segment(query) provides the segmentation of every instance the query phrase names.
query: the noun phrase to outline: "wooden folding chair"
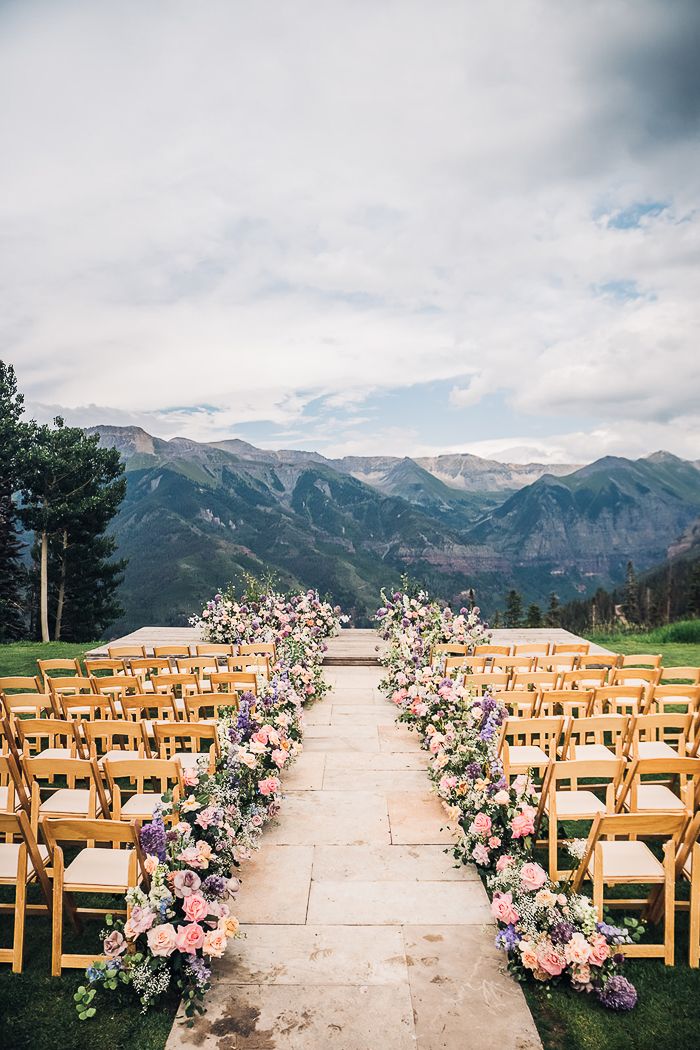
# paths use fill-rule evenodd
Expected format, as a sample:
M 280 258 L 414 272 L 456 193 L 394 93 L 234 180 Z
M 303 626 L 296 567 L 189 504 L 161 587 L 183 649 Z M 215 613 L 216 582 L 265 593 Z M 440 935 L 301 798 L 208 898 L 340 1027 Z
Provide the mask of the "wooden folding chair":
M 679 843 L 676 855 L 675 880 L 686 879 L 690 884 L 689 902 L 677 901 L 677 909 L 689 911 L 689 966 L 696 969 L 700 964 L 700 845 L 697 838 L 700 833 L 700 812 L 696 812 Z M 652 912 L 654 919 L 658 919 L 659 906 L 662 902 L 658 901 Z
M 579 719 L 588 717 L 591 711 L 593 700 L 593 691 L 561 690 L 548 690 L 539 693 L 539 699 L 535 713 L 539 716 L 552 717 L 561 715 L 573 719 Z
M 55 713 L 54 705 L 51 697 L 47 694 L 31 692 L 32 693 L 15 693 L 5 694 L 2 698 L 2 706 L 5 715 L 10 722 L 28 716 L 35 718 L 45 717 L 52 717 Z
M 180 720 L 180 709 L 176 706 L 174 696 L 170 693 L 147 693 L 124 697 L 121 702 L 122 710 L 122 716 L 125 720 L 134 721 L 142 725 L 146 738 L 153 738 L 153 724 L 157 721 L 175 721 Z M 184 716 L 184 704 L 181 712 Z
M 567 755 L 571 760 L 608 761 L 624 758 L 631 720 L 627 715 L 604 714 L 585 717 L 571 718 L 568 724 L 566 737 L 562 755 Z
M 105 759 L 140 759 L 151 756 L 146 754 L 146 742 L 141 724 L 128 719 L 108 719 L 86 722 L 83 727 L 90 758 L 95 759 L 99 768 L 103 767 Z
M 513 648 L 513 656 L 530 656 L 537 657 L 549 655 L 551 650 L 550 643 L 545 641 L 536 643 L 527 643 L 515 644 Z
M 669 667 L 661 667 L 660 670 L 659 686 L 682 684 L 692 686 L 700 686 L 700 667 L 686 666 L 673 666 Z
M 238 646 L 238 655 L 267 655 L 272 661 L 276 660 L 276 647 L 274 642 L 255 642 L 251 643 L 243 643 Z
M 574 654 L 580 657 L 588 655 L 590 651 L 590 643 L 554 643 L 552 647 L 552 653 L 556 655 L 563 654 Z
M 198 643 L 195 647 L 195 652 L 197 657 L 208 656 L 214 656 L 220 658 L 224 661 L 229 655 L 234 655 L 235 647 L 231 644 L 203 643 Z
M 619 665 L 620 656 L 616 654 L 588 653 L 579 657 L 579 668 L 584 670 L 605 669 L 608 674 Z
M 227 669 L 232 672 L 249 673 L 260 675 L 265 679 L 269 681 L 270 675 L 270 666 L 269 657 L 256 654 L 253 655 L 229 657 L 227 661 Z
M 446 677 L 453 677 L 457 674 L 476 673 L 485 673 L 487 666 L 487 657 L 463 656 L 449 656 L 444 659 L 443 669 Z
M 228 692 L 211 692 L 195 696 L 186 696 L 184 700 L 185 708 L 185 719 L 180 725 L 184 727 L 191 723 L 218 723 L 221 711 L 233 707 L 238 708 L 238 694 L 232 694 Z
M 83 673 L 78 658 L 58 658 L 54 659 L 38 659 L 37 664 L 43 684 L 44 691 L 48 691 L 49 683 L 50 679 L 54 677 L 82 677 Z
M 687 749 L 691 734 L 693 715 L 680 713 L 651 713 L 637 716 L 633 719 L 630 736 L 629 752 L 632 758 L 647 759 L 655 758 L 660 759 L 687 757 Z
M 512 656 L 512 646 L 508 645 L 481 644 L 474 647 L 474 655 L 491 657 L 496 656 Z
M 605 714 L 624 714 L 632 716 L 642 713 L 646 707 L 646 701 L 643 686 L 605 686 L 594 690 L 593 713 L 598 715 Z
M 30 807 L 15 748 L 11 750 L 3 750 L 0 754 L 0 811 L 9 813 L 13 813 L 22 808 L 29 815 Z
M 612 671 L 610 683 L 613 686 L 642 686 L 646 697 L 651 697 L 654 688 L 658 685 L 660 674 L 660 669 L 640 667 L 642 668 L 625 667 L 627 668 L 618 668 Z
M 439 643 L 432 645 L 430 652 L 430 663 L 433 664 L 436 660 L 440 660 L 447 656 L 467 656 L 469 647 L 465 644 L 448 642 L 449 643 Z M 246 655 L 246 654 L 239 651 L 239 655 Z
M 45 867 L 48 856 L 47 848 L 38 844 L 26 813 L 21 809 L 16 812 L 0 812 L 0 885 L 14 888 L 15 896 L 13 904 L 0 904 L 0 911 L 10 911 L 14 913 L 13 943 L 11 948 L 0 947 L 0 962 L 10 962 L 14 973 L 21 973 L 23 967 L 24 935 L 27 906 L 27 886 L 35 881 L 40 885 L 49 914 L 52 907 L 52 893 Z
M 505 692 L 509 684 L 510 676 L 504 672 L 486 672 L 478 674 L 465 674 L 463 677 L 463 684 L 464 688 L 479 695 L 485 692 L 493 694 Z
M 225 671 L 227 672 L 218 672 L 211 675 L 212 694 L 243 694 L 249 692 L 257 696 L 257 675 L 249 673 Z
M 182 700 L 185 695 L 199 694 L 201 690 L 199 678 L 196 674 L 178 673 L 160 673 L 152 679 L 153 691 L 159 694 L 166 693 L 172 695 L 177 699 Z
M 146 648 L 142 645 L 126 644 L 124 645 L 111 645 L 107 647 L 107 650 L 109 658 L 130 662 L 132 658 L 142 658 L 146 657 Z
M 570 870 L 560 870 L 558 864 L 558 852 L 561 841 L 559 835 L 559 821 L 593 821 L 598 814 L 613 813 L 615 808 L 616 793 L 624 772 L 625 764 L 622 758 L 607 759 L 589 760 L 566 760 L 553 762 L 548 772 L 546 791 L 543 787 L 539 808 L 548 816 L 548 857 L 550 878 L 556 882 L 570 875 Z M 579 786 L 579 781 L 594 781 L 596 788 L 605 790 L 605 799 L 601 800 L 588 783 L 583 787 Z
M 211 674 L 219 672 L 221 668 L 216 657 L 209 657 L 204 656 L 198 657 L 181 659 L 181 658 L 176 659 L 176 668 L 178 673 L 195 674 L 199 678 L 201 691 L 207 691 L 211 689 L 211 685 L 210 678 Z
M 500 745 L 500 754 L 506 779 L 513 775 L 535 770 L 542 776 L 549 765 L 556 757 L 557 751 L 565 726 L 565 719 L 561 717 L 547 718 L 536 717 L 531 719 L 507 718 L 503 724 Z
M 127 891 L 138 886 L 142 878 L 143 860 L 138 839 L 139 825 L 108 820 L 84 819 L 52 819 L 44 820 L 42 827 L 51 856 L 53 884 L 52 949 L 52 976 L 60 976 L 64 968 L 84 969 L 97 961 L 106 961 L 105 956 L 92 954 L 72 954 L 63 952 L 63 915 L 65 905 L 80 924 L 80 916 L 103 916 L 108 913 L 125 916 L 126 910 L 120 907 L 85 908 L 76 906 L 73 898 L 75 894 L 117 895 L 122 899 Z M 60 843 L 87 843 L 69 863 L 65 863 L 63 848 Z M 108 848 L 99 848 L 95 843 L 108 843 Z
M 536 716 L 540 697 L 540 692 L 523 689 L 505 691 L 498 694 L 499 702 L 503 704 L 506 708 L 510 717 L 515 718 L 532 718 Z
M 118 676 L 128 674 L 128 670 L 123 660 L 119 659 L 97 658 L 86 658 L 84 662 L 86 678 L 100 678 L 104 676 Z
M 536 671 L 542 671 L 555 672 L 559 674 L 572 671 L 577 668 L 578 656 L 571 654 L 564 654 L 562 655 L 552 654 L 547 656 L 539 656 L 535 657 L 535 664 L 533 669 Z
M 186 643 L 177 643 L 173 644 L 153 645 L 153 655 L 157 658 L 165 658 L 169 659 L 173 668 L 175 667 L 175 660 L 178 658 L 187 658 L 191 656 L 190 646 Z
M 94 760 L 79 758 L 48 758 L 23 756 L 22 763 L 26 780 L 31 790 L 31 822 L 36 834 L 40 820 L 45 816 L 94 819 L 99 811 L 107 816 L 108 804 L 101 776 Z M 65 777 L 67 786 L 55 788 L 53 784 L 54 777 Z M 79 782 L 87 783 L 86 787 L 76 787 Z
M 587 669 L 579 667 L 573 670 L 562 672 L 560 676 L 560 689 L 587 690 L 601 688 L 605 686 L 607 679 L 608 670 L 599 668 Z
M 138 657 L 129 661 L 130 673 L 140 679 L 141 683 L 141 692 L 153 691 L 154 683 L 158 675 L 163 673 L 166 674 L 172 673 L 171 665 L 169 660 L 165 658 L 145 657 Z
M 73 721 L 51 718 L 25 718 L 17 721 L 16 728 L 19 749 L 26 758 L 41 758 L 45 760 L 82 757 L 82 741 L 76 730 L 76 725 Z
M 664 903 L 664 938 L 661 944 L 623 944 L 616 949 L 629 957 L 664 958 L 666 965 L 674 965 L 675 861 L 677 847 L 687 822 L 686 813 L 669 813 L 599 814 L 595 819 L 588 838 L 585 851 L 573 878 L 572 887 L 575 893 L 580 892 L 584 879 L 591 879 L 593 886 L 593 902 L 601 922 L 604 917 L 604 908 L 648 908 L 652 898 L 605 898 L 605 886 L 639 884 L 662 888 Z M 648 846 L 640 840 L 640 836 L 651 836 L 665 840 L 663 847 L 664 859 L 661 863 Z
M 42 682 L 38 676 L 4 676 L 0 678 L 0 697 L 4 697 L 9 694 L 18 693 L 28 693 L 45 694 Z
M 512 676 L 517 673 L 525 673 L 531 671 L 534 663 L 534 657 L 526 656 L 502 656 L 494 655 L 491 662 L 492 670 L 499 673 L 506 673 Z
M 138 676 L 131 674 L 118 675 L 90 678 L 96 696 L 106 696 L 109 700 L 112 716 L 116 718 L 122 717 L 121 700 L 126 696 L 139 695 L 142 691 L 142 681 Z
M 160 805 L 165 792 L 172 788 L 174 801 L 183 795 L 184 789 L 180 762 L 158 758 L 128 759 L 113 757 L 105 760 L 103 766 L 109 786 L 112 802 L 112 817 L 115 821 L 152 820 L 156 808 Z M 127 780 L 133 788 L 128 794 L 128 798 L 124 798 L 125 792 L 120 785 L 119 780 Z M 152 790 L 146 790 L 147 782 Z
M 659 758 L 637 758 L 631 762 L 619 791 L 616 807 L 618 813 L 626 810 L 633 813 L 684 813 L 689 819 L 695 810 L 700 782 L 700 758 L 675 756 Z M 677 785 L 678 793 L 674 792 L 669 784 Z M 663 777 L 664 781 L 648 779 Z
M 694 686 L 679 684 L 656 685 L 651 692 L 648 707 L 649 712 L 660 712 L 670 711 L 692 713 L 696 712 L 700 707 L 700 686 Z
M 159 756 L 164 759 L 171 759 L 179 762 L 183 768 L 197 766 L 202 757 L 207 757 L 209 771 L 214 772 L 220 751 L 216 724 L 211 722 L 171 722 L 169 723 L 155 723 L 154 728 L 155 738 Z M 207 751 L 202 751 L 202 744 L 209 745 Z
M 657 669 L 661 667 L 662 659 L 662 654 L 626 654 L 621 657 L 618 667 L 621 669 L 632 668 L 644 668 Z

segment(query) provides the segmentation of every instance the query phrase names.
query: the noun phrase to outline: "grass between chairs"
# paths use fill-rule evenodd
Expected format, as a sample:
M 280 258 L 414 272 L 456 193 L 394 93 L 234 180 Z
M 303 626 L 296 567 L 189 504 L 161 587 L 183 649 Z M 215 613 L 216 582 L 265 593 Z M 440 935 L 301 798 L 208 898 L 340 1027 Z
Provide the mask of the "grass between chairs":
M 83 653 L 96 647 L 101 643 L 98 641 L 79 643 L 52 642 L 44 644 L 39 642 L 19 642 L 0 645 L 0 677 L 6 676 L 37 675 L 37 659 L 50 659 L 82 657 Z

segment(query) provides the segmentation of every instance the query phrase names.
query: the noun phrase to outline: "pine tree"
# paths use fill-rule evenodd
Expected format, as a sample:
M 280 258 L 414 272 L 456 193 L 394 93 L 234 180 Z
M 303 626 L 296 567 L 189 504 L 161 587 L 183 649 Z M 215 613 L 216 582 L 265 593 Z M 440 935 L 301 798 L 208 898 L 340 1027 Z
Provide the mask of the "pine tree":
M 498 630 L 501 626 L 501 615 L 500 611 L 496 611 L 490 625 L 493 630 Z
M 622 605 L 624 614 L 628 623 L 637 625 L 640 621 L 639 608 L 639 587 L 633 563 L 630 559 L 627 564 Z
M 0 643 L 20 638 L 25 634 L 26 628 L 23 606 L 26 575 L 21 562 L 22 544 L 19 539 L 17 528 L 17 513 L 13 500 L 13 495 L 17 489 L 19 463 L 25 428 L 21 420 L 24 402 L 23 396 L 17 391 L 16 377 L 13 367 L 0 360 Z
M 513 589 L 508 592 L 506 607 L 504 615 L 504 621 L 506 628 L 513 629 L 520 627 L 522 624 L 522 596 L 517 590 Z
M 560 626 L 560 620 L 561 616 L 559 599 L 557 594 L 551 591 L 548 609 L 545 618 L 545 623 L 547 627 L 555 628 Z
M 687 610 L 690 615 L 694 617 L 700 617 L 700 559 L 694 563 L 688 580 L 686 602 Z
M 539 605 L 535 603 L 529 605 L 526 616 L 526 627 L 531 628 L 541 628 L 543 625 L 543 619 L 542 612 Z
M 124 467 L 116 450 L 100 448 L 98 435 L 87 436 L 80 428 L 66 427 L 58 416 L 53 427 L 33 424 L 31 438 L 23 459 L 21 516 L 26 526 L 34 532 L 40 601 L 39 619 L 42 641 L 50 641 L 52 620 L 56 640 L 63 636 L 72 599 L 72 593 L 83 591 L 84 605 L 78 619 L 86 637 L 94 637 L 111 618 L 108 614 L 123 567 L 108 561 L 115 545 L 104 534 L 125 493 Z M 87 588 L 95 592 L 95 604 L 90 606 Z M 95 612 L 93 617 L 86 616 L 89 607 Z M 70 627 L 71 637 L 78 637 Z

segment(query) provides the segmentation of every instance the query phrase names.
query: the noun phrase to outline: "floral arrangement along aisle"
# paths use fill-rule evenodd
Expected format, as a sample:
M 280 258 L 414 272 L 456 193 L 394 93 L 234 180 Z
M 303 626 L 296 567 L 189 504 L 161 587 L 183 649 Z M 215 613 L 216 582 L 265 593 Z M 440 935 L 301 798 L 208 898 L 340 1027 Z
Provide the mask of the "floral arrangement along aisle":
M 279 812 L 282 795 L 281 775 L 301 751 L 303 703 L 321 696 L 326 687 L 320 668 L 326 639 L 339 631 L 340 613 L 312 591 L 290 596 L 269 592 L 235 601 L 230 593 L 218 595 L 205 608 L 200 618 L 208 638 L 229 641 L 274 641 L 278 656 L 269 682 L 259 687 L 258 694 L 244 693 L 237 706 L 222 710 L 217 728 L 221 754 L 215 772 L 208 772 L 209 755 L 202 755 L 197 767 L 184 769 L 185 795 L 176 801 L 167 793 L 152 822 L 140 828 L 140 845 L 148 884 L 127 894 L 128 919 L 110 920 L 103 936 L 104 961 L 95 962 L 86 972 L 87 983 L 76 992 L 76 1006 L 81 1019 L 96 1015 L 95 993 L 131 987 L 145 1011 L 173 986 L 181 992 L 187 1016 L 203 1010 L 202 1004 L 210 983 L 211 959 L 224 955 L 228 941 L 239 932 L 232 905 L 239 884 L 234 871 L 257 848 L 264 825 Z
M 483 873 L 491 898 L 491 910 L 500 927 L 496 942 L 507 954 L 510 971 L 521 981 L 530 978 L 550 984 L 567 979 L 576 990 L 594 993 L 604 1006 L 620 1010 L 633 1008 L 637 999 L 636 990 L 620 972 L 624 957 L 615 948 L 630 941 L 629 931 L 598 922 L 593 904 L 585 895 L 573 894 L 568 886 L 552 884 L 543 868 L 533 860 L 536 801 L 532 783 L 523 775 L 508 783 L 498 756 L 499 730 L 508 712 L 496 696 L 476 696 L 431 664 L 432 645 L 457 639 L 473 646 L 487 639 L 487 629 L 479 617 L 479 609 L 461 610 L 457 616 L 430 600 L 424 591 L 412 596 L 397 592 L 389 599 L 382 593 L 383 604 L 376 614 L 380 633 L 389 643 L 382 687 L 398 709 L 397 719 L 418 732 L 430 756 L 428 774 L 449 815 L 461 830 L 453 847 L 457 860 L 475 863 Z M 460 637 L 448 636 L 454 628 Z

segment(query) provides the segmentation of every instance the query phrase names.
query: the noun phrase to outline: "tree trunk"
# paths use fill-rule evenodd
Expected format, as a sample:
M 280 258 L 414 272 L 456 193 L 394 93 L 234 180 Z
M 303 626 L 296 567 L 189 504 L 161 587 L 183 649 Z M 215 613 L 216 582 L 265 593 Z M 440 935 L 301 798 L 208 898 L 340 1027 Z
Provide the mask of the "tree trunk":
M 65 596 L 66 571 L 67 559 L 68 537 L 67 531 L 65 528 L 63 532 L 62 543 L 61 570 L 57 602 L 54 638 L 57 642 L 61 638 L 62 620 Z
M 41 534 L 40 588 L 40 615 L 42 642 L 47 644 L 50 640 L 48 617 L 48 533 L 44 530 Z

